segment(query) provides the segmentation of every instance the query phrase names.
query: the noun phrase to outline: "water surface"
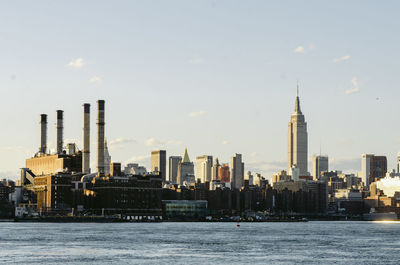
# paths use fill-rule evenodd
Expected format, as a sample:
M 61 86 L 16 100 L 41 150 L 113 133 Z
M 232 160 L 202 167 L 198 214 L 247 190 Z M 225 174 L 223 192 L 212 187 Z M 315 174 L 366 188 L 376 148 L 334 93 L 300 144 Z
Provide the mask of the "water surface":
M 199 264 L 243 264 L 247 263 L 260 264 L 400 264 L 400 223 L 346 222 L 309 222 L 307 223 L 242 223 L 238 229 L 235 223 L 0 223 L 0 263 L 35 264 Z

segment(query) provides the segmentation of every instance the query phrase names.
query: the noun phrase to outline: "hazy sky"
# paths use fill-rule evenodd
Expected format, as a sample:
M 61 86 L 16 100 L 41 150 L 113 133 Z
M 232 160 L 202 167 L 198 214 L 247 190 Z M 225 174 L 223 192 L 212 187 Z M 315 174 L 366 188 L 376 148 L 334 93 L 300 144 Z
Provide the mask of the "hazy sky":
M 353 172 L 361 171 L 361 153 L 373 153 L 388 156 L 389 169 L 395 167 L 397 151 L 400 151 L 400 125 L 398 118 L 400 91 L 400 33 L 400 2 L 395 1 L 104 1 L 0 1 L 0 75 L 1 99 L 0 177 L 18 176 L 18 170 L 39 147 L 39 117 L 42 112 L 49 115 L 49 145 L 54 149 L 56 109 L 65 110 L 65 141 L 75 140 L 82 149 L 82 103 L 92 103 L 92 163 L 95 163 L 95 104 L 97 99 L 106 99 L 106 133 L 113 162 L 137 162 L 149 167 L 151 149 L 167 149 L 167 155 L 183 155 L 184 147 L 188 148 L 190 158 L 205 154 L 220 158 L 220 162 L 227 162 L 235 152 L 242 153 L 246 170 L 258 171 L 268 177 L 275 172 L 286 167 L 288 122 L 294 108 L 296 80 L 300 80 L 300 93 L 302 110 L 308 123 L 310 157 L 321 150 L 330 157 L 330 168 Z

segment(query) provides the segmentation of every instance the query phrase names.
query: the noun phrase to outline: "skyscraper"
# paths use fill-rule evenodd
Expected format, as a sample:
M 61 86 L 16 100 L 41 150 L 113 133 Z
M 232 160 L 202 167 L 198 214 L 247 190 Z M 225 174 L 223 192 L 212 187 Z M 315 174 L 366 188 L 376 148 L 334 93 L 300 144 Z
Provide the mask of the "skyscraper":
M 362 180 L 365 186 L 369 187 L 370 184 L 379 179 L 385 177 L 387 170 L 387 160 L 386 156 L 376 156 L 372 154 L 363 154 L 362 157 L 362 169 L 361 167 Z
M 320 179 L 321 175 L 321 172 L 329 171 L 328 158 L 328 156 L 314 155 L 313 158 L 313 165 L 312 174 L 315 180 L 316 179 Z
M 187 150 L 187 148 L 185 148 L 185 152 L 182 161 L 178 163 L 178 168 L 177 183 L 181 185 L 185 183 L 189 184 L 193 184 L 195 183 L 194 170 L 194 164 L 190 161 L 189 156 Z
M 307 160 L 308 152 L 308 145 L 307 124 L 305 121 L 304 115 L 302 114 L 300 106 L 300 100 L 298 94 L 298 87 L 294 113 L 291 115 L 291 119 L 288 125 L 288 172 L 295 165 L 299 170 L 300 176 L 308 175 L 308 164 Z
M 151 171 L 154 172 L 159 172 L 160 176 L 162 177 L 162 181 L 165 182 L 166 180 L 166 151 L 164 150 L 156 150 L 151 152 Z
M 204 155 L 196 158 L 196 169 L 195 173 L 196 179 L 201 179 L 199 180 L 203 183 L 212 181 L 211 180 L 211 170 L 213 161 L 213 157 L 212 156 Z
M 218 167 L 218 179 L 223 183 L 227 183 L 231 182 L 230 172 L 230 168 L 228 163 L 224 163 Z
M 110 174 L 111 157 L 108 149 L 107 140 L 105 140 L 104 147 L 104 172 L 106 175 Z
M 212 165 L 211 174 L 211 180 L 218 180 L 219 178 L 219 170 L 220 166 L 218 158 L 216 158 L 213 167 Z
M 232 189 L 240 189 L 243 187 L 244 183 L 244 164 L 242 161 L 242 155 L 240 154 L 235 154 L 235 156 L 231 157 L 231 162 L 230 167 L 231 165 L 231 171 L 230 175 L 231 177 Z
M 182 158 L 181 156 L 170 156 L 169 159 L 169 181 L 172 183 L 177 184 L 178 182 L 177 183 L 178 168 L 178 164 L 181 162 Z

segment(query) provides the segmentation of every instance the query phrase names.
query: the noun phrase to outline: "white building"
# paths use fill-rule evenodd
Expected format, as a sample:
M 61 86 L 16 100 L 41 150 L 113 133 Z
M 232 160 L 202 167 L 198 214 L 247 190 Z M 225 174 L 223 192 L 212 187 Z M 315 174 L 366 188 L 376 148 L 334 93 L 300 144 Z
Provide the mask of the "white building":
M 211 181 L 212 177 L 211 177 L 213 162 L 213 158 L 212 156 L 204 155 L 196 158 L 196 168 L 195 173 L 196 179 L 201 181 L 202 183 L 209 182 Z
M 361 174 L 362 182 L 365 184 L 363 185 L 369 187 L 370 184 L 369 181 L 371 173 L 370 171 L 371 167 L 370 168 L 371 158 L 375 155 L 371 154 L 363 154 L 362 157 L 362 159 Z
M 124 169 L 124 173 L 127 174 L 139 175 L 143 175 L 147 174 L 147 169 L 145 167 L 141 166 L 138 165 L 140 164 L 134 163 L 129 163 Z
M 292 180 L 297 181 L 299 180 L 300 172 L 299 168 L 295 165 L 294 165 L 290 168 L 289 175 L 290 175 Z

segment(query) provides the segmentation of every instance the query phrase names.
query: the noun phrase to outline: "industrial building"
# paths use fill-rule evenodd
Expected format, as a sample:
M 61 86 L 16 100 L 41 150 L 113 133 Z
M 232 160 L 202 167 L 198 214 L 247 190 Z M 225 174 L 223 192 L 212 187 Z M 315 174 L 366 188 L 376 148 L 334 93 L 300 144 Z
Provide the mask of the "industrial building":
M 21 201 L 21 209 L 27 205 L 43 215 L 74 213 L 79 214 L 89 213 L 94 214 L 127 214 L 141 216 L 161 216 L 161 195 L 162 175 L 134 174 L 121 172 L 121 163 L 111 163 L 107 148 L 105 137 L 105 101 L 100 99 L 97 103 L 97 172 L 91 173 L 90 164 L 90 103 L 83 104 L 83 150 L 78 150 L 75 144 L 68 144 L 65 150 L 63 140 L 63 110 L 57 110 L 57 121 L 56 125 L 57 133 L 57 149 L 55 153 L 49 153 L 47 146 L 47 114 L 41 114 L 40 127 L 41 133 L 39 150 L 33 157 L 26 160 L 25 167 L 21 169 L 21 186 L 25 199 Z

